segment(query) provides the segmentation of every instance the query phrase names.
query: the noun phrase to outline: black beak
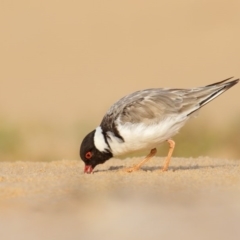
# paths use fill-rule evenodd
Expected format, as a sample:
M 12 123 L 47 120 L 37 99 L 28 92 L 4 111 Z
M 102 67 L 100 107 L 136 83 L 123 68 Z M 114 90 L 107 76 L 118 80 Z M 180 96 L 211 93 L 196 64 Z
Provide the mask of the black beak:
M 85 165 L 84 172 L 85 173 L 89 174 L 92 173 L 93 169 L 94 168 L 90 165 Z

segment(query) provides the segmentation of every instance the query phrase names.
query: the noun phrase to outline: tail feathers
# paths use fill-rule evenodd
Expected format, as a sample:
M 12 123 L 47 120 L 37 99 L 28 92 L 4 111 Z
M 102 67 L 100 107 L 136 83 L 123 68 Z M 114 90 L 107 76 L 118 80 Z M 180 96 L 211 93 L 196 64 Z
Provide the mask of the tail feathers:
M 228 79 L 227 79 L 223 81 L 213 84 L 206 86 L 207 87 L 212 87 L 217 86 L 219 89 L 215 91 L 209 96 L 205 99 L 199 103 L 200 107 L 204 106 L 206 104 L 224 92 L 239 82 L 239 79 L 234 80 L 230 82 L 224 83 L 224 84 L 222 83 L 228 80 L 232 78 L 230 78 Z
M 187 116 L 191 115 L 193 113 L 198 110 L 205 105 L 223 93 L 232 87 L 239 82 L 239 79 L 236 79 L 229 82 L 225 82 L 227 81 L 233 78 L 234 77 L 232 77 L 222 81 L 208 85 L 199 89 L 199 97 L 198 97 L 200 101 L 199 102 L 192 111 L 187 114 Z

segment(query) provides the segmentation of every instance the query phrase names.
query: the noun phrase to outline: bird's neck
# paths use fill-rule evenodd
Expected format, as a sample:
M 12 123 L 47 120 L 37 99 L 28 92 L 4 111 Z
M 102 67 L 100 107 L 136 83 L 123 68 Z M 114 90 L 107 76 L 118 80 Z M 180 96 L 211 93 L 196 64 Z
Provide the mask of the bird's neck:
M 97 149 L 101 152 L 110 151 L 111 153 L 111 151 L 108 141 L 106 133 L 104 133 L 101 127 L 102 126 L 98 126 L 95 130 L 94 139 L 94 144 Z

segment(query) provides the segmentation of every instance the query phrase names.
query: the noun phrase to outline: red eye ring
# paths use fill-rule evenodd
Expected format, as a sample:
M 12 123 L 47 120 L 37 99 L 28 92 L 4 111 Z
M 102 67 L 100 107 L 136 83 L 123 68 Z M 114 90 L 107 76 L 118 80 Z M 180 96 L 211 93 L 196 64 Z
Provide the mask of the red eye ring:
M 92 153 L 90 151 L 86 153 L 85 156 L 86 159 L 91 159 L 92 155 Z

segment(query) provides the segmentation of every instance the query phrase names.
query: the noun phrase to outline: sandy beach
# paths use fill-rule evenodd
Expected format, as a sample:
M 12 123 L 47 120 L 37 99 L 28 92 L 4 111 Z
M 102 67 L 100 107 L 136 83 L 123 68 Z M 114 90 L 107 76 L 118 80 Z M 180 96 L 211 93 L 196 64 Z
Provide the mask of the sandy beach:
M 139 171 L 130 174 L 123 171 L 124 168 L 138 162 L 139 158 L 131 158 L 123 160 L 114 159 L 96 168 L 94 174 L 89 175 L 83 174 L 83 163 L 78 160 L 62 160 L 50 162 L 0 162 L 0 222 L 2 239 L 134 239 L 159 239 L 163 238 L 172 239 L 239 239 L 240 235 L 239 225 L 240 217 L 240 160 L 212 159 L 208 157 L 200 157 L 198 158 L 173 158 L 169 171 L 163 173 L 159 171 L 164 158 L 155 158 Z

